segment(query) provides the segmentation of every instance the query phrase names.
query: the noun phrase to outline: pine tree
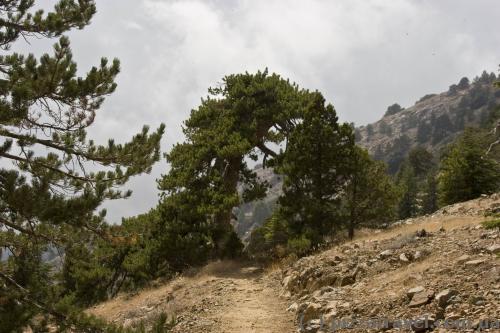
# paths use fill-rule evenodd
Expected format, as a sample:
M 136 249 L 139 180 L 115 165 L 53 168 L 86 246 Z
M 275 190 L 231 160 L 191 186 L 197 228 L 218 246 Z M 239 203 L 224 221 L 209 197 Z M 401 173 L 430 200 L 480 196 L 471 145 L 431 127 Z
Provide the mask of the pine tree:
M 308 106 L 302 123 L 298 124 L 290 136 L 283 159 L 279 163 L 278 173 L 285 175 L 283 194 L 279 200 L 280 216 L 286 220 L 292 236 L 301 241 L 315 245 L 322 242 L 323 238 L 341 227 L 338 222 L 337 212 L 340 202 L 340 197 L 343 186 L 348 177 L 349 167 L 349 159 L 352 155 L 354 147 L 354 136 L 350 124 L 339 124 L 335 109 L 330 105 L 325 105 L 325 101 L 321 94 L 316 93 Z
M 342 197 L 342 217 L 348 229 L 348 235 L 352 240 L 356 228 L 363 226 L 372 227 L 392 220 L 395 214 L 395 208 L 397 197 L 397 192 L 395 187 L 387 173 L 386 166 L 383 162 L 375 161 L 370 157 L 365 149 L 356 147 L 352 155 L 349 160 L 350 165 L 349 172 L 349 176 Z
M 408 157 L 408 161 L 414 172 L 416 177 L 421 177 L 427 175 L 435 166 L 434 160 L 434 156 L 428 150 L 423 147 L 416 147 L 409 151 Z
M 422 208 L 422 214 L 431 214 L 435 212 L 439 208 L 438 203 L 438 196 L 437 181 L 435 173 L 430 173 L 427 178 L 424 189 L 424 194 Z
M 443 157 L 441 161 L 439 177 L 439 196 L 441 205 L 446 205 L 479 197 L 482 194 L 490 194 L 496 192 L 500 187 L 500 168 L 498 162 L 486 154 L 489 134 L 484 135 L 483 130 L 467 129 L 450 147 L 449 150 Z
M 417 200 L 418 188 L 415 172 L 407 160 L 402 165 L 397 177 L 397 183 L 399 187 L 400 194 L 399 211 L 399 218 L 404 219 L 416 216 L 419 211 Z
M 226 76 L 221 87 L 209 89 L 209 95 L 191 115 L 184 125 L 185 142 L 176 145 L 166 157 L 171 167 L 170 171 L 160 179 L 160 187 L 164 192 L 165 202 L 176 201 L 176 205 L 167 204 L 169 209 L 160 211 L 169 213 L 164 216 L 165 223 L 173 228 L 176 223 L 183 232 L 182 237 L 190 238 L 191 232 L 197 236 L 204 233 L 209 241 L 203 240 L 205 244 L 210 244 L 211 248 L 207 252 L 216 257 L 220 257 L 227 248 L 227 241 L 234 239 L 231 221 L 233 208 L 244 202 L 249 202 L 264 197 L 269 184 L 260 181 L 255 172 L 248 167 L 248 159 L 256 160 L 263 155 L 264 167 L 281 154 L 269 148 L 269 144 L 280 144 L 288 136 L 302 116 L 303 106 L 309 93 L 300 89 L 295 85 L 275 74 L 269 75 L 266 71 L 253 74 L 246 73 Z M 237 189 L 238 182 L 242 184 L 244 190 L 240 198 Z M 183 220 L 177 216 L 189 217 Z M 179 226 L 186 223 L 190 226 Z
M 57 2 L 52 12 L 34 11 L 35 0 L 11 0 L 0 3 L 0 46 L 4 53 L 0 58 L 0 134 L 2 141 L 0 148 L 0 158 L 4 167 L 0 170 L 0 248 L 7 250 L 10 255 L 7 261 L 0 263 L 0 326 L 5 331 L 17 331 L 29 324 L 35 329 L 32 319 L 35 315 L 46 319 L 62 329 L 69 324 L 74 325 L 80 315 L 64 311 L 69 299 L 60 300 L 63 292 L 55 281 L 56 277 L 41 260 L 42 253 L 50 247 L 64 250 L 70 245 L 82 241 L 79 235 L 83 233 L 105 238 L 108 227 L 104 222 L 104 213 L 94 216 L 94 212 L 105 199 L 126 198 L 130 193 L 121 191 L 116 187 L 126 183 L 131 176 L 150 171 L 152 166 L 159 158 L 159 145 L 164 125 L 150 135 L 147 126 L 127 144 L 117 144 L 112 139 L 105 145 L 98 145 L 86 137 L 86 129 L 93 123 L 105 97 L 116 89 L 114 80 L 119 71 L 119 63 L 117 59 L 110 63 L 104 58 L 83 77 L 77 77 L 77 64 L 73 61 L 69 39 L 61 35 L 73 28 L 80 29 L 88 25 L 96 10 L 94 1 L 82 0 L 78 1 L 64 0 Z M 21 37 L 25 39 L 60 37 L 51 55 L 45 54 L 39 60 L 32 54 L 9 53 L 9 46 Z M 71 260 L 71 252 L 67 251 L 65 260 Z M 36 320 L 43 326 L 44 321 Z

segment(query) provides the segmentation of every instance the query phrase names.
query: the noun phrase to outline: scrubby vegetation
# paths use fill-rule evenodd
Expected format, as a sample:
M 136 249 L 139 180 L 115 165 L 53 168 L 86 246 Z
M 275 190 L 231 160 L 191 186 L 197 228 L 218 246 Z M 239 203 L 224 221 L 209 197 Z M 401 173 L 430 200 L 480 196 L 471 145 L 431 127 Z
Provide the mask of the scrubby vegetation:
M 491 229 L 500 228 L 500 219 L 493 219 L 495 220 L 490 220 L 483 222 L 483 226 L 487 229 Z

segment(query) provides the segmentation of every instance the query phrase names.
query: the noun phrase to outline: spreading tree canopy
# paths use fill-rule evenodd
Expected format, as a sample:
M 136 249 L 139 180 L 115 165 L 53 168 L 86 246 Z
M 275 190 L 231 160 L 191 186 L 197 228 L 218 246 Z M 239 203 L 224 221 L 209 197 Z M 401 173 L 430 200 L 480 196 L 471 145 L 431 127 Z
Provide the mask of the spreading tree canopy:
M 166 156 L 171 168 L 168 174 L 164 175 L 159 182 L 160 188 L 165 192 L 161 210 L 165 225 L 161 230 L 168 232 L 179 246 L 184 247 L 186 242 L 206 249 L 205 253 L 212 251 L 218 256 L 223 255 L 229 243 L 234 245 L 235 237 L 230 224 L 232 217 L 232 209 L 240 204 L 241 199 L 246 202 L 261 198 L 265 195 L 268 184 L 261 182 L 247 164 L 247 160 L 256 160 L 263 155 L 264 166 L 280 154 L 275 147 L 285 140 L 301 118 L 306 97 L 310 94 L 276 74 L 269 75 L 267 71 L 254 74 L 246 73 L 226 76 L 219 87 L 209 89 L 209 95 L 198 108 L 192 111 L 190 117 L 184 124 L 185 142 L 176 145 Z M 243 194 L 239 194 L 237 188 L 238 183 L 243 186 Z
M 0 56 L 0 178 L 0 247 L 9 259 L 0 263 L 0 327 L 5 331 L 16 331 L 28 324 L 34 325 L 30 320 L 37 315 L 42 315 L 49 321 L 55 322 L 61 329 L 72 320 L 63 310 L 59 302 L 62 293 L 58 285 L 53 283 L 55 276 L 41 261 L 41 255 L 49 246 L 64 250 L 68 245 L 79 241 L 78 232 L 87 231 L 105 239 L 108 235 L 102 214 L 95 216 L 94 212 L 104 200 L 127 197 L 130 193 L 119 189 L 131 176 L 150 171 L 152 166 L 159 158 L 159 144 L 165 126 L 150 134 L 146 126 L 126 144 L 116 144 L 112 138 L 104 145 L 99 145 L 87 137 L 86 131 L 94 122 L 105 97 L 116 89 L 114 81 L 120 69 L 118 60 L 109 61 L 103 58 L 98 66 L 92 68 L 83 76 L 77 76 L 77 65 L 73 60 L 69 39 L 62 34 L 73 28 L 80 29 L 88 25 L 96 10 L 93 0 L 60 0 L 50 13 L 35 9 L 35 0 L 11 0 L 0 2 L 0 47 L 4 53 Z M 52 54 L 43 54 L 39 59 L 33 54 L 22 54 L 9 51 L 12 43 L 33 38 L 59 38 L 54 46 Z

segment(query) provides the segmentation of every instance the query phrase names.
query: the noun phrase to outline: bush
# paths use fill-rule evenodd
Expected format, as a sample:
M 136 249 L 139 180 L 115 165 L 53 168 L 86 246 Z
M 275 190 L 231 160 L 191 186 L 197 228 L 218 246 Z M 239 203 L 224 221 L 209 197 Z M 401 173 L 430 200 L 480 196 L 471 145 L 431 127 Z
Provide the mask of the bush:
M 384 117 L 393 115 L 398 113 L 404 110 L 405 109 L 398 104 L 396 103 L 388 107 L 384 115 Z
M 491 220 L 490 220 L 482 222 L 482 225 L 487 229 L 494 229 L 499 228 L 500 230 L 500 218 L 497 219 Z
M 300 257 L 307 254 L 311 248 L 312 242 L 305 235 L 301 235 L 300 237 L 290 239 L 287 244 L 288 254 L 294 254 Z

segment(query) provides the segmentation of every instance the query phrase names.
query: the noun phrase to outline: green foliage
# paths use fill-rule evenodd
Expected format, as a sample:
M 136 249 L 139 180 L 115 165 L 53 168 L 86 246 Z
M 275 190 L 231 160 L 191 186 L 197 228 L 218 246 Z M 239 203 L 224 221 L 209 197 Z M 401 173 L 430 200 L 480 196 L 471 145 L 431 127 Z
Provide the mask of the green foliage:
M 422 214 L 431 214 L 438 210 L 439 206 L 438 205 L 438 185 L 437 181 L 436 176 L 432 171 L 428 176 L 426 182 L 424 186 L 424 190 L 422 206 Z
M 411 146 L 411 140 L 407 135 L 403 134 L 403 135 L 395 139 L 392 145 L 389 150 L 389 154 L 386 157 L 388 165 L 388 171 L 391 175 L 397 173 L 400 168 L 402 164 L 406 158 Z
M 408 160 L 415 173 L 415 176 L 420 177 L 426 175 L 436 166 L 434 160 L 434 156 L 428 150 L 423 147 L 418 146 L 409 151 Z
M 350 238 L 354 237 L 354 229 L 362 226 L 369 227 L 374 227 L 386 222 L 393 220 L 395 213 L 395 209 L 397 198 L 397 193 L 396 188 L 387 173 L 386 166 L 383 162 L 375 161 L 370 157 L 365 149 L 355 147 L 354 151 L 349 160 L 350 165 L 347 178 L 342 197 L 342 203 L 340 211 L 342 220 L 346 225 Z
M 369 137 L 373 136 L 374 132 L 373 126 L 372 124 L 368 124 L 366 127 L 367 132 L 367 136 Z
M 404 110 L 399 104 L 396 103 L 388 107 L 384 115 L 384 117 L 393 115 L 398 113 Z
M 497 161 L 485 155 L 489 135 L 480 130 L 467 129 L 464 133 L 454 144 L 450 146 L 449 151 L 442 157 L 439 178 L 439 184 L 440 204 L 445 205 L 476 198 L 483 194 L 488 194 L 493 193 L 499 189 L 500 183 L 500 169 Z
M 457 88 L 461 90 L 468 89 L 470 85 L 470 82 L 468 78 L 467 77 L 463 77 L 459 82 L 457 86 L 459 87 Z
M 433 129 L 432 138 L 432 144 L 438 144 L 444 139 L 449 138 L 450 134 L 454 133 L 455 128 L 448 115 L 447 114 L 443 114 L 435 118 L 432 122 Z
M 324 237 L 335 232 L 340 226 L 335 223 L 339 198 L 338 198 L 349 172 L 349 166 L 348 161 L 354 149 L 354 137 L 351 126 L 347 124 L 339 124 L 337 116 L 333 106 L 325 104 L 325 99 L 317 92 L 310 101 L 304 116 L 303 122 L 297 125 L 290 136 L 283 159 L 279 161 L 277 172 L 285 176 L 282 195 L 279 200 L 280 215 L 287 221 L 289 230 L 293 236 L 305 236 L 314 245 L 321 243 Z
M 424 214 L 432 213 L 438 209 L 437 202 L 437 185 L 435 177 L 436 164 L 434 161 L 434 156 L 428 150 L 419 146 L 412 149 L 403 163 L 396 177 L 400 195 L 398 212 L 399 211 L 399 219 L 404 219 Z
M 14 332 L 29 324 L 33 326 L 32 317 L 43 318 L 36 329 L 41 332 L 49 322 L 58 322 L 61 327 L 66 322 L 77 325 L 70 315 L 55 309 L 61 298 L 70 299 L 71 290 L 65 290 L 59 272 L 42 263 L 41 254 L 51 248 L 58 248 L 64 255 L 65 264 L 74 267 L 73 262 L 81 262 L 79 271 L 65 271 L 68 284 L 89 292 L 88 298 L 102 298 L 101 280 L 95 287 L 87 281 L 98 281 L 108 273 L 108 267 L 97 268 L 100 262 L 94 260 L 87 263 L 88 272 L 82 259 L 94 247 L 96 238 L 104 238 L 109 228 L 104 221 L 105 212 L 94 215 L 95 210 L 107 199 L 127 198 L 131 193 L 119 191 L 119 186 L 125 184 L 131 177 L 151 170 L 152 166 L 159 158 L 160 142 L 164 129 L 164 124 L 151 134 L 147 126 L 127 143 L 118 145 L 111 138 L 106 145 L 98 145 L 87 137 L 86 129 L 92 125 L 105 97 L 114 92 L 116 85 L 114 81 L 120 70 L 118 59 L 111 62 L 103 58 L 98 66 L 91 68 L 86 75 L 79 77 L 68 38 L 63 36 L 54 45 L 52 55 L 44 54 L 38 59 L 32 54 L 8 53 L 9 46 L 21 37 L 25 39 L 58 37 L 73 28 L 82 28 L 88 24 L 96 9 L 93 1 L 60 0 L 51 12 L 35 11 L 36 5 L 34 0 L 14 0 L 1 2 L 0 46 L 5 53 L 0 56 L 0 136 L 2 140 L 0 155 L 4 168 L 0 170 L 0 248 L 7 249 L 12 254 L 8 260 L 0 263 L 0 296 L 2 309 L 0 326 Z
M 175 146 L 166 157 L 171 167 L 170 172 L 162 177 L 159 183 L 164 199 L 160 205 L 161 219 L 159 236 L 160 248 L 164 253 L 186 252 L 186 255 L 177 255 L 167 260 L 175 268 L 185 265 L 202 262 L 208 258 L 233 257 L 240 252 L 241 246 L 237 241 L 230 223 L 233 208 L 243 203 L 263 198 L 269 186 L 266 182 L 261 182 L 247 164 L 248 159 L 256 160 L 263 155 L 264 166 L 272 163 L 280 154 L 268 148 L 268 144 L 280 144 L 289 135 L 302 115 L 302 110 L 309 94 L 275 74 L 269 75 L 266 71 L 253 74 L 248 73 L 225 76 L 222 86 L 209 89 L 209 95 L 197 109 L 193 110 L 190 117 L 184 124 L 185 142 Z M 238 183 L 242 185 L 244 190 L 240 197 L 237 188 Z
M 402 166 L 397 176 L 397 183 L 399 187 L 400 194 L 400 198 L 398 210 L 400 220 L 412 217 L 417 216 L 419 212 L 419 208 L 417 200 L 418 191 L 418 187 L 417 180 L 414 169 L 412 167 L 409 162 L 405 162 Z
M 260 227 L 253 230 L 250 236 L 248 245 L 246 248 L 247 253 L 253 258 L 266 261 L 281 257 L 287 254 L 286 249 L 286 245 L 290 236 L 286 220 L 281 217 L 279 211 L 275 211 L 275 213 Z
M 482 225 L 487 229 L 500 229 L 500 219 L 495 219 L 493 220 L 489 220 L 482 222 Z
M 383 135 L 391 136 L 392 134 L 392 130 L 391 126 L 384 121 L 381 121 L 379 125 L 379 132 Z

